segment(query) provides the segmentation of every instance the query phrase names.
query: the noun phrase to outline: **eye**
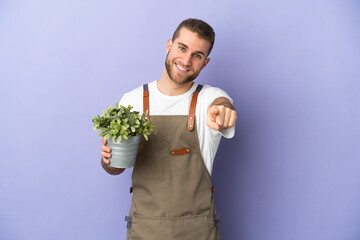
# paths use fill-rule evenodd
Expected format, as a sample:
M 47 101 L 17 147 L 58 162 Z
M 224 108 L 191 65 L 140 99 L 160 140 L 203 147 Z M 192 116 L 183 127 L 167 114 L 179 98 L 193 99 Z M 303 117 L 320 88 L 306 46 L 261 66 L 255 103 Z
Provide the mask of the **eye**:
M 201 59 L 201 55 L 197 54 L 192 55 L 196 58 Z
M 179 46 L 179 48 L 181 51 L 185 51 L 187 49 L 183 48 L 185 47 Z

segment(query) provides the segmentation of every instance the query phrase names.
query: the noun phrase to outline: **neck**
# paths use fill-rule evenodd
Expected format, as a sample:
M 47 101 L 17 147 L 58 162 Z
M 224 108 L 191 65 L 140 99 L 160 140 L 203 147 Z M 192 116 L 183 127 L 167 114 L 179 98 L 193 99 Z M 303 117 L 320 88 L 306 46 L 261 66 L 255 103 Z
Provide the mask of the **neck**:
M 194 82 L 190 82 L 182 84 L 177 83 L 171 80 L 167 73 L 166 69 L 164 68 L 162 76 L 157 82 L 157 86 L 160 92 L 161 92 L 166 95 L 171 96 L 175 96 L 180 95 L 185 93 L 192 87 L 193 83 Z

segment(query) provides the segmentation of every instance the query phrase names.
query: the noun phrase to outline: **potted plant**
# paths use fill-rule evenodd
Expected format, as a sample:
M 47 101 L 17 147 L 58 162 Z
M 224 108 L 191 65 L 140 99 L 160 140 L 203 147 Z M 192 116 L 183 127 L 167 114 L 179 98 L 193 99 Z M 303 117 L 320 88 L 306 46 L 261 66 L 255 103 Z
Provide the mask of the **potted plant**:
M 116 102 L 114 109 L 111 104 L 108 109 L 103 111 L 101 118 L 99 115 L 94 117 L 92 121 L 94 124 L 94 130 L 99 130 L 98 136 L 102 137 L 108 141 L 108 145 L 111 149 L 110 166 L 118 168 L 127 168 L 134 167 L 141 134 L 145 139 L 147 141 L 150 134 L 157 131 L 150 121 L 146 119 L 147 112 L 140 115 L 140 113 L 136 111 L 131 111 L 132 106 L 125 107 Z

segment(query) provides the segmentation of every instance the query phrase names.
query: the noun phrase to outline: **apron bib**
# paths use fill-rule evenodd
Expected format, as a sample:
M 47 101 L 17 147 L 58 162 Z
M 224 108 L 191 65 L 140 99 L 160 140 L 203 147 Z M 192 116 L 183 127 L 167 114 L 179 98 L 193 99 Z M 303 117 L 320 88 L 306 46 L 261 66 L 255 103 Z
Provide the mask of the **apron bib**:
M 138 154 L 132 176 L 132 186 L 133 196 L 129 215 L 125 219 L 128 223 L 127 240 L 221 240 L 219 229 L 219 216 L 216 212 L 210 175 L 206 167 L 200 151 L 195 120 L 195 112 L 197 97 L 202 87 L 200 84 L 193 95 L 190 106 L 189 115 L 171 115 L 151 116 L 152 123 L 156 126 L 157 134 L 151 134 L 148 142 L 141 138 Z M 144 112 L 148 111 L 149 119 L 149 93 L 147 83 L 144 87 Z

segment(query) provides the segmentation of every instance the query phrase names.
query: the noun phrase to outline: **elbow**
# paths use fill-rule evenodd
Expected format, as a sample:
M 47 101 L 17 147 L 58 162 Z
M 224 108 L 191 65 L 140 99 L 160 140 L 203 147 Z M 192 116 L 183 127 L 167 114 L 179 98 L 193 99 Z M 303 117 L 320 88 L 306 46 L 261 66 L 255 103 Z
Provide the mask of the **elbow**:
M 105 164 L 101 159 L 101 164 L 104 170 L 111 175 L 118 175 L 122 173 L 123 171 L 124 173 L 125 168 L 116 168 L 112 167 L 107 164 Z

